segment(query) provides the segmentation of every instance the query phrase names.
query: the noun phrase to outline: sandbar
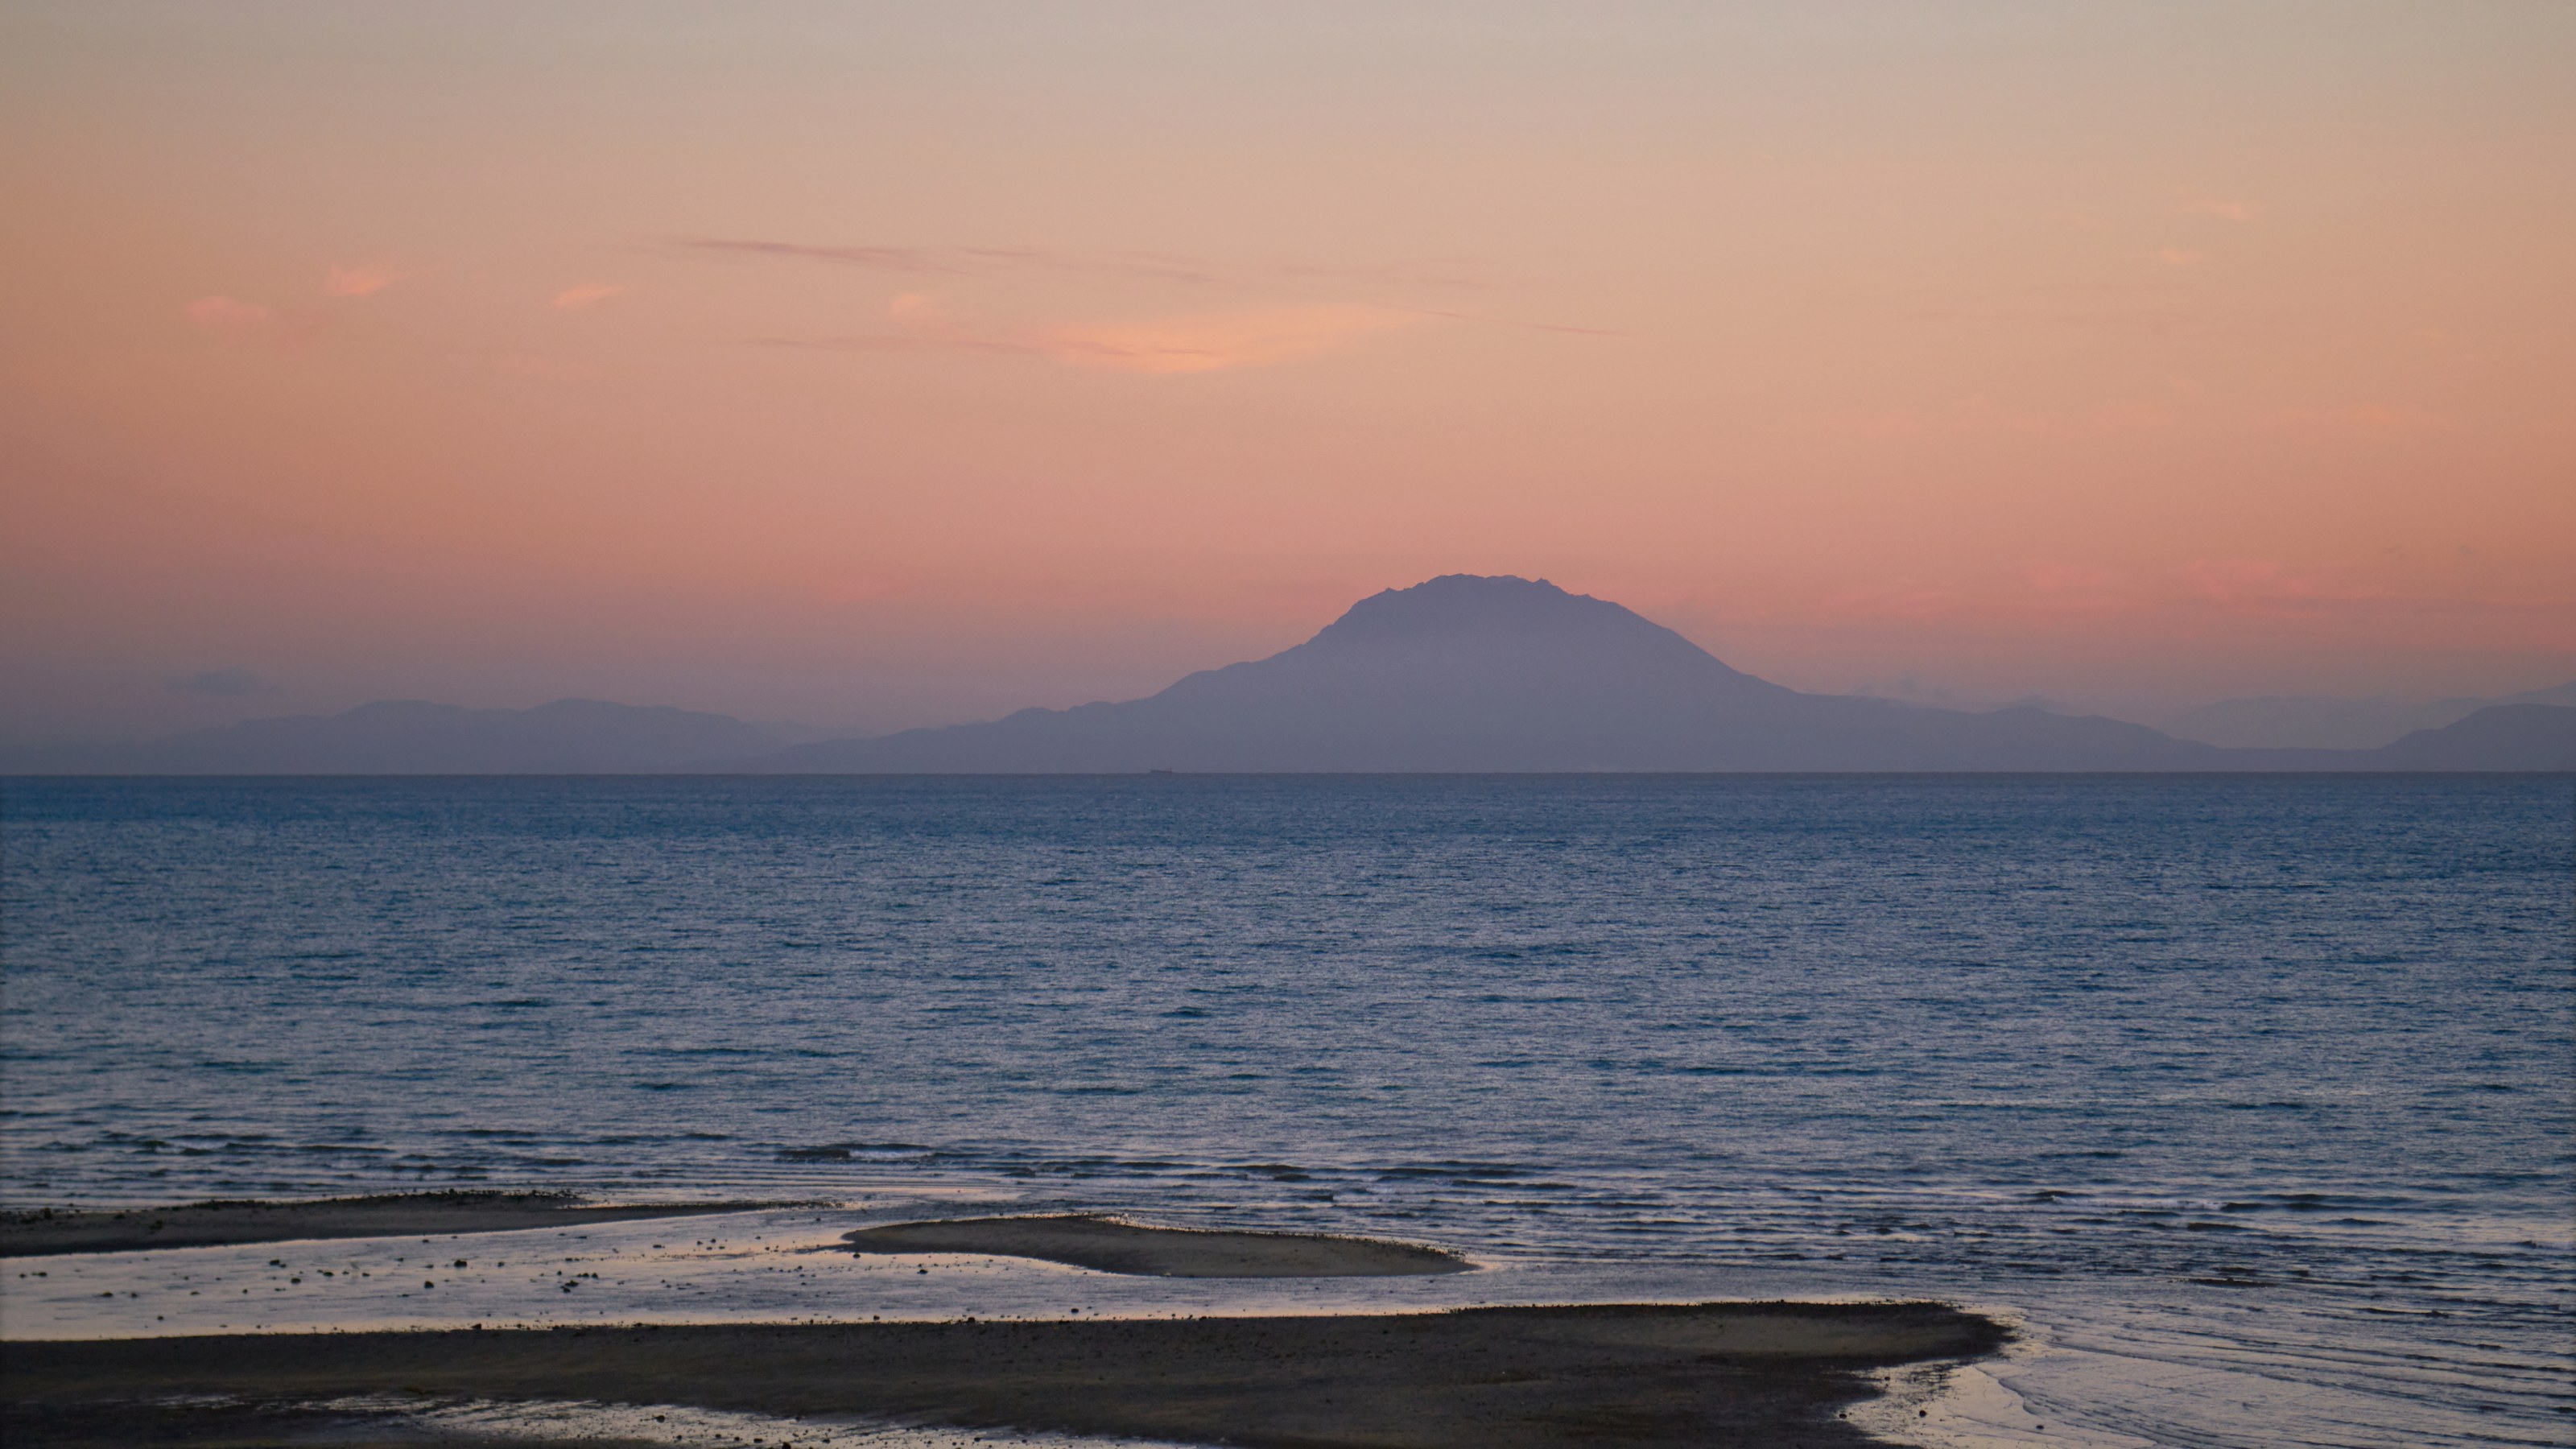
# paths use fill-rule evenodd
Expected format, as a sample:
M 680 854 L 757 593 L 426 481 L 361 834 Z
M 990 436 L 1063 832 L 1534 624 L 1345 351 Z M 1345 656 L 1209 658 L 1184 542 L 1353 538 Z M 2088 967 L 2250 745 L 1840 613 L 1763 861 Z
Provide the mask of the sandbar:
M 566 1193 L 444 1191 L 301 1201 L 224 1200 L 120 1210 L 21 1210 L 0 1217 L 0 1258 L 304 1240 L 510 1231 L 582 1224 L 745 1211 L 776 1204 L 726 1203 L 602 1205 Z
M 861 1253 L 956 1253 L 1033 1258 L 1114 1273 L 1189 1278 L 1363 1277 L 1444 1274 L 1472 1270 L 1472 1262 L 1436 1248 L 1396 1241 L 1319 1234 L 1181 1229 L 1148 1226 L 1097 1215 L 1027 1215 L 922 1221 L 876 1226 L 844 1234 L 844 1241 Z
M 13 1445 L 270 1443 L 312 1432 L 320 1402 L 362 1395 L 401 1395 L 414 1404 L 502 1400 L 667 1405 L 798 1417 L 796 1440 L 816 1444 L 831 1436 L 815 1416 L 866 1416 L 984 1431 L 1010 1428 L 1272 1449 L 1537 1449 L 1541 1446 L 1859 1446 L 1876 1442 L 1837 1415 L 1872 1392 L 1868 1371 L 1902 1363 L 1973 1358 L 2003 1346 L 2009 1331 L 1985 1318 L 1942 1304 L 1720 1303 L 1492 1308 L 1381 1315 L 817 1325 L 727 1325 L 212 1337 L 8 1344 L 0 1355 L 0 1428 Z M 418 1428 L 388 1417 L 381 1425 L 336 1425 L 339 1442 L 420 1442 Z

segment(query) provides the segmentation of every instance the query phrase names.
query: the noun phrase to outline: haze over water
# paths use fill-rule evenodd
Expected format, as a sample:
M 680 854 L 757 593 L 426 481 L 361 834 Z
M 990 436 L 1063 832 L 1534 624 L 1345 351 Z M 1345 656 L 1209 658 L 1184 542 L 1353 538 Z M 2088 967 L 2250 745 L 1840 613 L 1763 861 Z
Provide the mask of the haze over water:
M 982 1184 L 1033 1208 L 1406 1236 L 1571 1276 L 1729 1273 L 1777 1292 L 1947 1296 L 2013 1310 L 2066 1355 L 2016 1386 L 2103 1443 L 2563 1444 L 2576 1432 L 2566 1327 L 2576 1284 L 2571 1145 L 2573 784 L 2555 778 L 1164 778 L 1107 779 L 12 781 L 8 787 L 5 1193 L 10 1206 L 537 1184 L 625 1196 L 834 1196 L 862 1183 Z

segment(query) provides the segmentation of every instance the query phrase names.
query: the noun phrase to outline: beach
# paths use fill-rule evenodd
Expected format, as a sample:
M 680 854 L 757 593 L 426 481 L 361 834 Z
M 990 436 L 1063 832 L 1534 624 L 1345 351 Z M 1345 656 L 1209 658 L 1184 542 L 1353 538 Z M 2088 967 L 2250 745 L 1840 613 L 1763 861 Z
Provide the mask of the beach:
M 1529 1446 L 1585 1443 L 1823 1445 L 1875 1442 L 1839 1414 L 1880 1391 L 1873 1370 L 1968 1360 L 1996 1352 L 2012 1335 L 1992 1319 L 1936 1303 L 1747 1302 L 1554 1304 L 1439 1309 L 1191 1312 L 1179 1307 L 1000 1318 L 981 1305 L 937 1321 L 853 1321 L 872 1299 L 846 1298 L 841 1321 L 631 1321 L 549 1327 L 504 1319 L 464 1326 L 202 1333 L 155 1322 L 81 1340 L 13 1336 L 0 1351 L 0 1426 L 12 1444 L 538 1441 L 530 1411 L 572 1421 L 585 1442 L 885 1442 L 868 1435 L 1011 1430 L 1106 1440 L 1290 1446 Z M 1344 1235 L 1173 1228 L 1091 1214 L 1022 1214 L 883 1223 L 761 1244 L 782 1225 L 773 1215 L 729 1220 L 754 1232 L 756 1274 L 815 1256 L 950 1276 L 961 1262 L 1018 1259 L 1059 1285 L 1100 1274 L 1146 1280 L 1443 1279 L 1476 1266 L 1433 1245 Z M 543 1226 L 614 1222 L 622 1208 L 516 1194 L 440 1194 L 344 1202 L 215 1204 L 120 1214 L 57 1215 L 52 1256 L 16 1258 L 22 1273 L 115 1261 L 61 1246 L 68 1235 L 161 1221 L 165 1232 L 368 1222 L 415 1233 L 498 1218 L 519 1236 L 441 1238 L 475 1257 L 590 1239 L 523 1231 L 529 1215 Z M 523 1312 L 600 1275 L 554 1271 L 503 1297 Z M 316 1246 L 277 1239 L 259 1248 L 302 1261 Z M 733 1415 L 729 1430 L 687 1429 L 694 1415 Z M 204 1251 L 126 1257 L 208 1264 Z

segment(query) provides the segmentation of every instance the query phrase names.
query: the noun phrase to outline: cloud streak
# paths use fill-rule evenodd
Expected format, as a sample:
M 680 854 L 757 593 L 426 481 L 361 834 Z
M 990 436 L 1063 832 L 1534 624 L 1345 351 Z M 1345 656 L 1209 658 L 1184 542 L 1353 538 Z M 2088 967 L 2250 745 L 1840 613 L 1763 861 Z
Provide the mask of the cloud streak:
M 1420 315 L 1377 306 L 1327 305 L 1191 315 L 1131 324 L 1061 328 L 1042 335 L 1039 344 L 1058 360 L 1079 365 L 1153 374 L 1175 374 L 1230 370 L 1288 362 L 1334 350 L 1363 336 L 1420 321 Z
M 901 337 L 878 335 L 765 341 L 850 350 L 950 350 L 1037 353 L 1087 365 L 1162 372 L 1208 371 L 1261 363 L 1235 359 L 1284 360 L 1334 346 L 1290 339 L 1321 331 L 1337 335 L 1402 325 L 1402 320 L 1460 321 L 1569 335 L 1626 336 L 1612 329 L 1501 318 L 1399 300 L 1408 288 L 1490 289 L 1494 284 L 1430 266 L 1281 264 L 1234 266 L 1157 253 L 1092 254 L 1031 247 L 820 245 L 767 239 L 690 237 L 666 239 L 664 245 L 698 256 L 819 263 L 917 276 L 1000 282 L 1036 277 L 1069 278 L 1096 283 L 1173 285 L 1293 299 L 1280 307 L 1206 313 L 1175 322 L 1187 331 L 1139 331 L 1167 324 L 1068 327 L 1021 336 L 943 334 L 930 338 L 914 327 Z
M 936 352 L 1039 357 L 1067 365 L 1154 375 L 1170 375 L 1237 370 L 1302 360 L 1340 349 L 1365 336 L 1427 320 L 1427 313 L 1355 304 L 1298 306 L 1166 316 L 1131 322 L 1088 323 L 1027 330 L 987 330 L 949 320 L 929 298 L 906 293 L 888 311 L 898 331 L 825 337 L 757 339 L 757 345 L 835 351 L 878 352 Z
M 565 311 L 580 310 L 597 305 L 627 291 L 623 285 L 608 283 L 583 283 L 566 288 L 555 295 L 548 303 L 549 310 Z
M 1319 283 L 1487 290 L 1494 284 L 1435 266 L 1395 264 L 1344 266 L 1308 264 L 1233 265 L 1160 253 L 1086 253 L 1032 247 L 929 247 L 874 245 L 821 245 L 764 239 L 687 237 L 667 239 L 665 246 L 704 256 L 801 261 L 913 274 L 988 278 L 1035 273 L 1109 281 L 1152 282 L 1249 290 L 1273 290 Z
M 973 268 L 939 260 L 932 250 L 906 247 L 812 245 L 769 240 L 716 238 L 673 238 L 666 244 L 681 251 L 742 259 L 784 259 L 826 263 L 898 272 L 963 276 L 977 274 Z
M 2398 597 L 2397 591 L 2384 587 L 2331 581 L 2315 572 L 2260 558 L 2197 559 L 2181 569 L 2188 598 L 2226 613 L 2281 616 L 2304 615 L 2351 606 L 2377 604 Z
M 421 274 L 416 270 L 404 269 L 390 263 L 373 263 L 349 267 L 331 266 L 322 288 L 324 296 L 353 299 L 369 297 L 399 282 Z

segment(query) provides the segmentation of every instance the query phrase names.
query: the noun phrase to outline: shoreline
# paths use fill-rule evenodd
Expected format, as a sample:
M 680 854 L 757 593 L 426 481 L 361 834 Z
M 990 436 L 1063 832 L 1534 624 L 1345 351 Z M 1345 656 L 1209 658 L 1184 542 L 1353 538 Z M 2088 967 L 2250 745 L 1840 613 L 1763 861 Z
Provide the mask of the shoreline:
M 1428 1313 L 822 1325 L 685 1325 L 535 1330 L 252 1335 L 12 1343 L 0 1361 L 0 1423 L 11 1442 L 213 1444 L 308 1426 L 325 1402 L 391 1394 L 422 1407 L 473 1401 L 573 1401 L 933 1423 L 963 1430 L 1014 1429 L 1268 1449 L 1527 1449 L 1570 1444 L 1856 1446 L 1879 1443 L 1839 1414 L 1876 1394 L 1868 1373 L 1897 1365 L 1979 1359 L 2011 1341 L 2010 1329 L 1980 1315 L 1937 1303 L 1820 1304 L 1782 1302 L 1481 1308 Z
M 0 1218 L 0 1259 L 293 1241 L 514 1231 L 585 1224 L 740 1212 L 784 1205 L 764 1202 L 597 1205 L 568 1192 L 439 1191 L 314 1200 L 214 1200 L 169 1206 L 122 1209 L 17 1209 Z
M 1181 1278 L 1275 1278 L 1423 1276 L 1473 1271 L 1476 1265 L 1456 1254 L 1429 1246 L 1393 1240 L 1324 1234 L 1159 1227 L 1096 1214 L 1048 1214 L 929 1220 L 873 1226 L 842 1234 L 842 1241 L 861 1254 L 957 1253 L 1038 1259 L 1110 1273 Z

